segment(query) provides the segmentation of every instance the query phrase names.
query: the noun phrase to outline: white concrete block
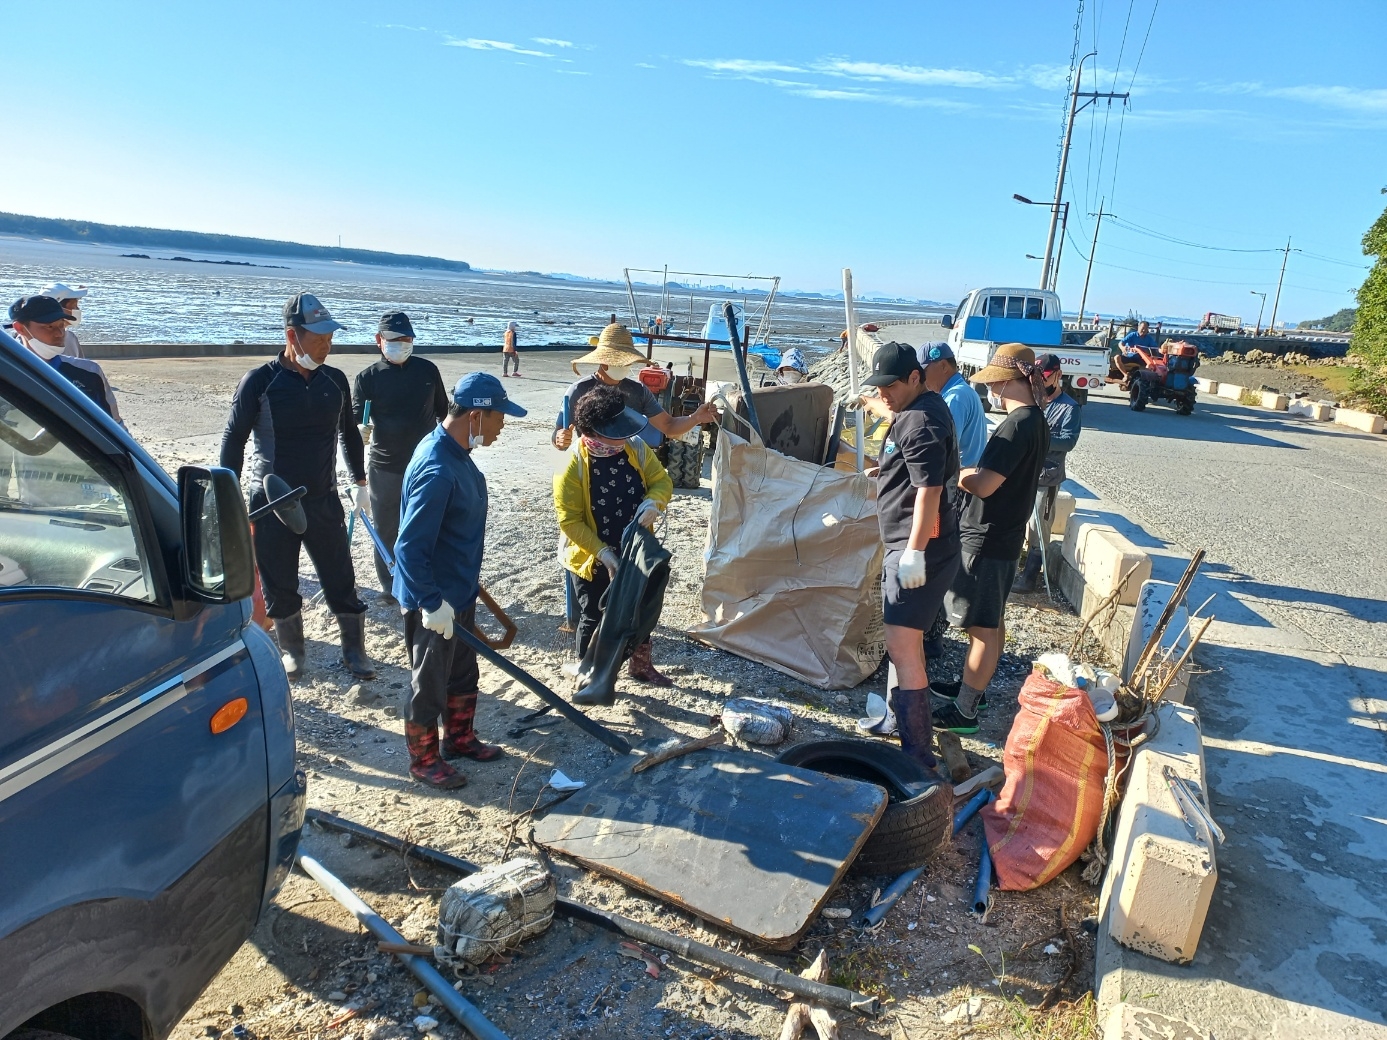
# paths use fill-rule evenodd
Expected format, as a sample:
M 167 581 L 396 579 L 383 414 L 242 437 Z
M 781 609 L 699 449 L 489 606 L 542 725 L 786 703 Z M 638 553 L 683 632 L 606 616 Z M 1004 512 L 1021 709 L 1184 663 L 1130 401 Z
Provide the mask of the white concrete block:
M 1054 514 L 1052 526 L 1052 538 L 1063 538 L 1070 518 L 1074 512 L 1076 503 L 1074 497 L 1071 493 L 1061 490 L 1057 496 L 1054 508 Z
M 1282 394 L 1272 391 L 1262 391 L 1260 395 L 1261 397 L 1261 406 L 1266 409 L 1278 411 L 1285 411 L 1288 409 L 1289 399 L 1287 395 Z
M 1341 408 L 1337 408 L 1333 422 L 1373 434 L 1382 433 L 1384 428 L 1384 417 L 1374 413 Z
M 1218 877 L 1213 840 L 1202 824 L 1189 825 L 1164 774 L 1165 767 L 1195 785 L 1202 801 L 1206 789 L 1201 735 L 1197 712 L 1185 705 L 1167 704 L 1158 709 L 1159 725 L 1155 736 L 1136 750 L 1130 769 L 1128 787 L 1120 809 L 1109 869 L 1100 899 L 1100 914 L 1107 918 L 1108 933 L 1115 941 L 1145 954 L 1175 963 L 1188 963 L 1194 958 Z
M 1135 605 L 1141 584 L 1151 577 L 1151 559 L 1111 526 L 1091 521 L 1076 523 L 1071 521 L 1066 531 L 1063 547 L 1063 557 L 1082 577 L 1087 588 L 1100 599 L 1113 591 L 1127 572 L 1132 571 L 1119 602 L 1127 606 Z
M 1197 391 L 1203 393 L 1214 395 L 1218 394 L 1220 383 L 1216 380 L 1199 378 L 1197 381 Z
M 1188 1022 L 1122 1002 L 1113 1007 L 1103 1025 L 1103 1040 L 1211 1040 L 1210 1034 L 1199 1029 Z
M 1236 401 L 1240 401 L 1245 388 L 1236 384 L 1226 383 L 1220 383 L 1217 392 L 1217 396 Z
M 1135 618 L 1126 647 L 1123 670 L 1124 681 L 1130 681 L 1139 658 L 1176 588 L 1175 584 L 1152 580 L 1144 583 L 1139 592 L 1135 610 Z M 1175 609 L 1154 655 L 1159 662 L 1164 651 L 1169 650 L 1169 664 L 1176 662 L 1189 645 L 1188 616 L 1187 607 L 1183 604 Z M 1167 699 L 1183 705 L 1188 693 L 1191 662 L 1186 662 L 1172 681 L 1166 692 Z
M 1335 407 L 1325 402 L 1312 402 L 1303 398 L 1289 401 L 1287 410 L 1291 414 L 1317 421 L 1327 421 L 1333 418 Z

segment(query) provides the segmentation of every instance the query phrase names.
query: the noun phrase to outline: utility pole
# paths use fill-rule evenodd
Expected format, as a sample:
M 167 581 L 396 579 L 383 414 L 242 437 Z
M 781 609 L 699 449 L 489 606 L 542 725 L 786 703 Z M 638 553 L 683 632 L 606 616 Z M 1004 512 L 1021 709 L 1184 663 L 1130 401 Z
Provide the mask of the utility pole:
M 1086 301 L 1099 231 L 1104 213 L 1105 197 L 1100 202 L 1100 209 L 1096 215 L 1097 219 L 1095 225 L 1091 248 L 1079 311 L 1080 323 L 1082 324 Z
M 1067 200 L 1063 205 L 1063 214 L 1060 227 L 1060 241 L 1057 251 L 1051 278 L 1050 291 L 1057 291 L 1057 285 L 1060 262 L 1062 256 L 1067 227 L 1067 220 L 1070 204 Z
M 1095 50 L 1081 58 L 1078 65 L 1062 149 L 1054 200 L 1052 204 L 1051 219 L 1044 258 L 1041 285 L 1041 289 L 1048 288 L 1051 280 L 1051 261 L 1054 254 L 1055 239 L 1060 217 L 1060 209 L 1074 122 L 1078 112 L 1102 98 L 1109 100 L 1120 99 L 1125 102 L 1129 97 L 1128 93 L 1082 92 L 1078 88 L 1080 84 L 1083 62 L 1097 55 Z M 1077 103 L 1080 97 L 1089 99 L 1081 106 Z
M 1288 235 L 1288 242 L 1283 251 L 1283 262 L 1278 281 L 1269 328 L 1271 334 L 1275 334 L 1277 309 L 1279 304 L 1279 298 L 1289 255 L 1291 248 L 1291 239 Z

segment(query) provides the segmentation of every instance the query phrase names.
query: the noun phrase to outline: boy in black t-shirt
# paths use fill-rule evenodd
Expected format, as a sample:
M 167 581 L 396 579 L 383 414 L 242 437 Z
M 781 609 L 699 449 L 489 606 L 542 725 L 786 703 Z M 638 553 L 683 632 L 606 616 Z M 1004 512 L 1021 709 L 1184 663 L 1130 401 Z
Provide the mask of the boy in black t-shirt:
M 890 432 L 884 443 L 877 477 L 879 525 L 886 550 L 883 581 L 885 642 L 899 685 L 890 689 L 890 708 L 894 712 L 903 750 L 925 766 L 934 767 L 923 635 L 934 621 L 959 564 L 958 514 L 955 504 L 960 458 L 951 414 L 942 397 L 926 388 L 915 350 L 907 345 L 891 342 L 877 349 L 866 385 L 876 387 L 894 415 Z
M 997 666 L 1005 638 L 1005 606 L 1016 570 L 1050 440 L 1045 415 L 1035 402 L 1042 382 L 1032 349 L 1013 342 L 999 347 L 988 365 L 972 377 L 974 383 L 986 383 L 994 407 L 1004 407 L 1007 414 L 988 441 L 977 467 L 961 471 L 958 485 L 970 495 L 959 525 L 962 560 L 945 603 L 951 625 L 968 631 L 970 642 L 963 675 L 956 690 L 952 684 L 935 684 L 934 691 L 954 701 L 934 711 L 933 726 L 959 733 L 977 732 L 976 709 Z

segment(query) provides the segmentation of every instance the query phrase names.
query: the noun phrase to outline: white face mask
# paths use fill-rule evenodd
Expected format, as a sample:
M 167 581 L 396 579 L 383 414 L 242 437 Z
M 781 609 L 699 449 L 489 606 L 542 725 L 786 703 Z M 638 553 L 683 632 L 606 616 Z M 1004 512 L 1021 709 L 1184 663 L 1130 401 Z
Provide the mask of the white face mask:
M 75 326 L 80 324 L 82 320 L 82 313 L 79 305 L 68 312 L 70 325 Z
M 36 338 L 30 338 L 26 337 L 25 341 L 30 350 L 45 361 L 51 360 L 61 354 L 65 350 L 63 346 L 52 346 L 41 341 Z
M 319 363 L 306 354 L 301 352 L 302 348 L 296 336 L 294 343 L 291 348 L 293 352 L 295 362 L 301 367 L 308 371 L 313 371 L 319 367 Z
M 1002 397 L 997 394 L 989 387 L 987 394 L 989 403 L 994 410 L 1002 410 L 1004 407 L 1004 401 Z
M 478 433 L 473 434 L 469 423 L 469 443 L 468 445 L 469 451 L 478 449 L 484 446 L 484 434 L 481 432 L 479 424 Z
M 607 365 L 605 373 L 606 377 L 611 380 L 617 382 L 630 377 L 630 366 L 617 366 Z
M 783 369 L 778 374 L 778 380 L 783 384 L 791 385 L 801 383 L 804 378 L 804 374 L 795 369 Z
M 412 342 L 401 340 L 385 341 L 382 345 L 382 352 L 387 361 L 396 364 L 401 364 L 411 356 L 413 347 Z

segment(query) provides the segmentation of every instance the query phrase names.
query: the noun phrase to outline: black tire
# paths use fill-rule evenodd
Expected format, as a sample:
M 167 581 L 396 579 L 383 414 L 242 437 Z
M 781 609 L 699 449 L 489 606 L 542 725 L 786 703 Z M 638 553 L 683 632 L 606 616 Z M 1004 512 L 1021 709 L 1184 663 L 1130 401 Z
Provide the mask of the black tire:
M 701 485 L 702 461 L 702 444 L 689 444 L 679 440 L 672 439 L 667 442 L 668 458 L 667 470 L 675 487 L 683 489 L 698 489 Z
M 1193 413 L 1195 401 L 1192 397 L 1186 397 L 1177 402 L 1176 410 L 1178 415 L 1187 416 Z
M 1149 394 L 1144 386 L 1141 382 L 1136 382 L 1133 386 L 1130 392 L 1129 405 L 1131 410 L 1139 412 L 1144 411 L 1149 399 Z
M 950 841 L 953 801 L 951 786 L 893 745 L 876 741 L 853 739 L 828 739 L 804 742 L 787 749 L 777 756 L 778 762 L 877 784 L 885 788 L 889 799 L 886 810 L 849 870 L 860 875 L 895 875 L 924 865 Z

